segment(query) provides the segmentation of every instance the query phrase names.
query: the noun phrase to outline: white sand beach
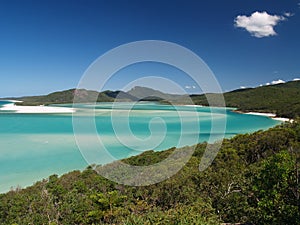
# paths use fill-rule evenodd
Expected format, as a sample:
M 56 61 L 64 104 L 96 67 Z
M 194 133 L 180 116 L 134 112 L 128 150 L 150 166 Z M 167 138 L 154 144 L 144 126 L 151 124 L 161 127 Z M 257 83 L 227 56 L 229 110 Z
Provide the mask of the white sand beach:
M 201 105 L 184 105 L 182 106 L 193 107 L 204 107 Z
M 270 113 L 265 113 L 251 112 L 247 112 L 249 113 L 244 113 L 247 114 L 254 115 L 263 116 L 272 117 L 276 117 L 276 114 Z
M 287 122 L 293 122 L 293 120 L 288 118 L 284 118 L 276 117 L 276 114 L 270 113 L 263 113 L 253 112 L 249 112 L 244 114 L 255 115 L 262 116 L 266 116 L 278 121 Z
M 283 118 L 276 117 L 272 118 L 272 119 L 284 122 L 291 122 L 292 124 L 293 120 L 294 119 Z
M 18 106 L 13 103 L 9 104 L 7 104 L 0 108 L 0 111 L 5 111 L 10 112 L 12 111 L 16 113 L 71 113 L 75 112 L 75 109 L 71 108 L 61 107 L 42 106 Z

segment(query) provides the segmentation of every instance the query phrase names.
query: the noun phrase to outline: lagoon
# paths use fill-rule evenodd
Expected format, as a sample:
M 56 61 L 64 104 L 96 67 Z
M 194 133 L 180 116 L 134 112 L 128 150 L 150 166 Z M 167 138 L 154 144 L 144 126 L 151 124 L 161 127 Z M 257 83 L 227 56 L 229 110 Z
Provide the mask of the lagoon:
M 94 135 L 91 130 L 84 127 L 89 122 L 91 109 L 94 113 L 96 131 L 102 142 L 105 149 L 97 143 L 90 142 L 91 151 L 95 150 L 95 163 L 104 164 L 112 161 L 111 157 L 106 157 L 105 151 L 107 150 L 115 160 L 124 158 L 139 154 L 144 151 L 152 149 L 158 151 L 164 150 L 174 146 L 179 147 L 195 144 L 199 142 L 208 141 L 210 136 L 215 137 L 211 139 L 216 141 L 219 137 L 218 132 L 210 134 L 211 127 L 212 111 L 209 107 L 175 106 L 147 102 L 133 105 L 132 103 L 118 103 L 113 105 L 112 103 L 80 104 L 75 105 L 77 113 L 73 115 L 68 113 L 37 114 L 8 112 L 0 111 L 0 192 L 6 192 L 12 187 L 25 187 L 52 174 L 62 174 L 74 170 L 82 170 L 88 166 L 77 144 L 74 134 L 72 120 L 76 118 L 82 122 L 82 129 L 78 134 L 87 137 Z M 263 129 L 264 130 L 279 124 L 280 122 L 264 116 L 249 115 L 232 112 L 231 108 L 213 110 L 215 122 L 226 119 L 225 137 L 229 138 L 237 134 L 248 133 Z M 58 105 L 69 109 L 72 104 Z M 125 125 L 129 125 L 132 134 L 128 133 Z M 4 101 L 0 103 L 0 107 L 9 103 Z M 195 130 L 195 125 L 200 126 L 199 130 Z M 183 138 L 182 142 L 178 143 L 179 138 Z M 125 139 L 127 146 L 123 143 Z M 116 130 L 114 124 L 118 126 Z

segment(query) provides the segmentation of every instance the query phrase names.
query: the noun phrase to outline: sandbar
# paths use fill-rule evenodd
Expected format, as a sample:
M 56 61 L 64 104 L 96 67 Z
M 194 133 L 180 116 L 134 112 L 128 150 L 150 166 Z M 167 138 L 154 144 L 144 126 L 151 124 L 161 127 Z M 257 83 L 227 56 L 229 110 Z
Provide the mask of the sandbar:
M 20 113 L 71 113 L 75 112 L 75 109 L 73 108 L 60 107 L 46 106 L 40 105 L 42 106 L 18 106 L 13 103 L 9 104 L 7 104 L 2 106 L 0 109 L 0 111 L 5 112 L 5 111 L 9 112 Z

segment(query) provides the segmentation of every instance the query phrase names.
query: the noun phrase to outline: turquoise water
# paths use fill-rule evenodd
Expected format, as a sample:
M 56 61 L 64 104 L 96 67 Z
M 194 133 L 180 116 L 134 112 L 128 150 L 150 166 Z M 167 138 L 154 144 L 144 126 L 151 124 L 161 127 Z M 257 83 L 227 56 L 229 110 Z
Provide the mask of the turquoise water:
M 95 105 L 77 105 L 79 113 L 73 117 L 82 123 L 81 129 L 76 134 L 89 140 L 95 134 L 86 126 L 91 118 L 89 113 L 94 107 L 97 134 L 106 148 L 114 159 L 119 159 L 138 154 L 145 150 L 153 149 L 159 151 L 175 146 L 189 145 L 209 140 L 211 128 L 211 110 L 207 107 L 173 106 L 150 103 L 144 103 L 136 105 L 130 110 L 132 103 L 118 103 L 112 112 L 112 103 L 102 103 Z M 29 185 L 52 174 L 60 174 L 77 169 L 84 169 L 88 164 L 84 159 L 76 142 L 73 129 L 71 114 L 28 114 L 4 113 L 0 111 L 0 192 L 8 191 L 12 187 Z M 236 134 L 252 132 L 262 129 L 266 129 L 279 124 L 279 122 L 266 117 L 234 113 L 229 109 L 214 109 L 214 118 L 216 123 L 227 118 L 225 137 L 230 137 Z M 110 157 L 106 157 L 105 150 L 97 143 L 90 141 L 88 145 L 95 161 L 89 163 L 105 164 L 112 161 Z M 218 128 L 211 137 L 214 141 L 220 137 Z M 125 128 L 128 123 L 132 134 Z M 8 102 L 0 102 L 0 106 L 6 104 Z M 200 126 L 200 131 L 194 128 Z M 67 108 L 71 105 L 62 105 Z M 178 142 L 182 137 L 182 143 Z M 122 141 L 126 141 L 127 147 Z
M 11 103 L 11 101 L 7 100 L 0 100 L 0 107 L 3 105 Z

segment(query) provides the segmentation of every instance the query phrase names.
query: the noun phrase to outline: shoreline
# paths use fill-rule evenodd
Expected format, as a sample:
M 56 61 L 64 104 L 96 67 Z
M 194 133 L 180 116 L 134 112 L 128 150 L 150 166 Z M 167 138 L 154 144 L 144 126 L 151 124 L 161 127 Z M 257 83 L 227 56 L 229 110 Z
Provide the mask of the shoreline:
M 0 111 L 4 112 L 8 112 L 21 113 L 28 114 L 32 113 L 32 114 L 53 113 L 73 113 L 77 111 L 73 108 L 62 107 L 56 106 L 46 106 L 42 105 L 38 106 L 19 106 L 14 103 L 22 102 L 23 101 L 13 100 L 7 100 L 5 101 L 11 102 L 0 107 Z M 250 115 L 262 116 L 271 118 L 271 119 L 283 122 L 293 122 L 293 119 L 278 117 L 273 113 L 251 112 L 246 112 L 234 109 L 232 112 Z M 203 107 L 203 105 L 184 105 L 182 106 L 191 107 Z M 230 107 L 224 107 L 227 108 L 232 108 Z
M 285 118 L 281 117 L 277 117 L 276 114 L 272 113 L 268 113 L 252 112 L 245 112 L 237 110 L 233 110 L 233 112 L 238 113 L 250 115 L 262 116 L 271 118 L 271 119 L 283 122 L 288 122 L 292 123 L 293 121 L 293 119 Z
M 62 107 L 56 106 L 46 106 L 42 105 L 38 106 L 19 106 L 14 103 L 22 102 L 23 101 L 13 100 L 6 100 L 10 102 L 12 102 L 1 106 L 0 111 L 4 112 L 8 112 L 21 113 L 28 114 L 32 113 L 32 114 L 53 113 L 74 113 L 76 110 L 73 108 Z M 250 112 L 245 112 L 238 110 L 232 110 L 232 112 L 251 115 L 262 116 L 271 118 L 271 119 L 283 122 L 293 122 L 293 119 L 278 117 L 273 113 Z M 201 105 L 184 105 L 182 106 L 191 107 L 204 107 Z

